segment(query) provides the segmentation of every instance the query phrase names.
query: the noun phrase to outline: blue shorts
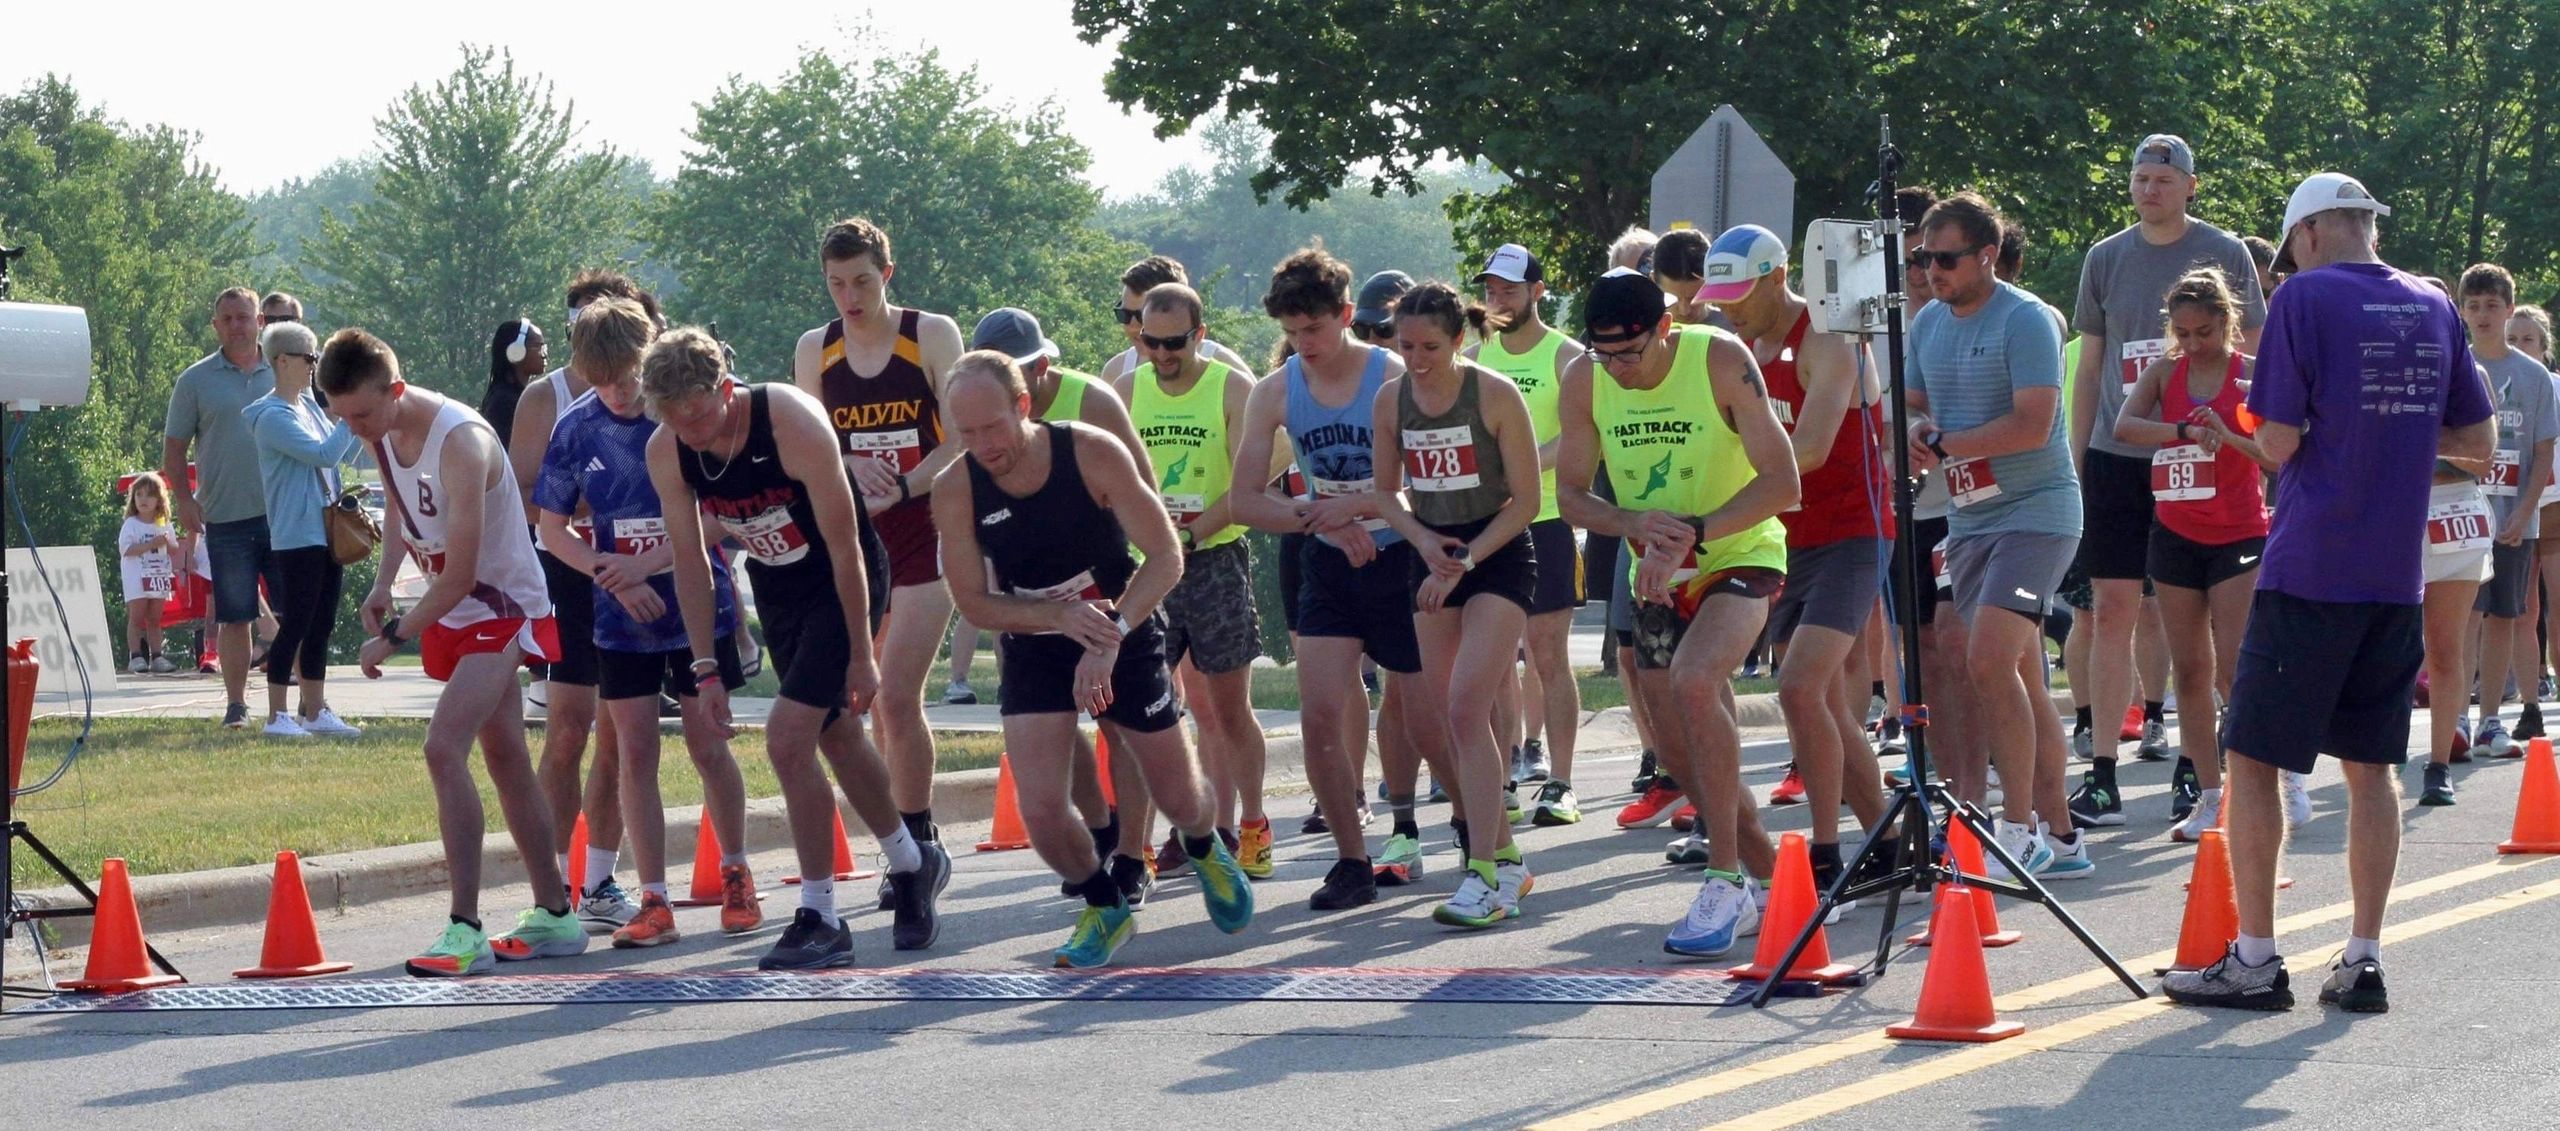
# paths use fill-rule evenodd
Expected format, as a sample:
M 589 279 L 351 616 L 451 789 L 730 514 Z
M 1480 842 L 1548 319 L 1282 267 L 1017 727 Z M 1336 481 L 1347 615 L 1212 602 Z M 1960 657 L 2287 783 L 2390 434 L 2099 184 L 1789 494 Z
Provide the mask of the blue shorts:
M 2299 773 L 2311 771 L 2322 752 L 2349 762 L 2398 765 L 2407 762 L 2412 694 L 2423 660 L 2422 605 L 2316 602 L 2263 588 L 2255 594 L 2237 664 L 2237 672 L 2220 739 L 2225 750 Z
M 270 534 L 264 515 L 246 519 L 206 524 L 204 535 L 212 583 L 214 620 L 220 625 L 245 624 L 256 621 L 260 614 L 260 583 L 263 579 L 269 588 L 281 590 L 281 578 L 270 547 Z

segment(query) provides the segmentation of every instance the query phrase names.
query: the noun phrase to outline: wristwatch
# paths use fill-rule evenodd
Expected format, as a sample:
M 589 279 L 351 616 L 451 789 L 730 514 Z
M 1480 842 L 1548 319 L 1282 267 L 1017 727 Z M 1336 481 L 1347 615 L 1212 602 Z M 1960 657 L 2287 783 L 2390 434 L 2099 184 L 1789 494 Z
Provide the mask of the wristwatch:
M 2182 443 L 2191 443 L 2190 430 L 2192 424 L 2182 421 L 2177 423 L 2175 427 L 2177 438 Z
M 1944 448 L 1942 442 L 1945 433 L 1941 430 L 1932 430 L 1924 435 L 1923 439 L 1925 447 L 1941 460 L 1947 460 L 1952 458 Z
M 1177 531 L 1181 547 L 1187 552 L 1196 549 L 1197 536 L 1190 526 L 1180 526 Z
M 405 642 L 398 634 L 400 619 L 397 615 L 385 620 L 378 635 L 384 640 L 397 646 Z

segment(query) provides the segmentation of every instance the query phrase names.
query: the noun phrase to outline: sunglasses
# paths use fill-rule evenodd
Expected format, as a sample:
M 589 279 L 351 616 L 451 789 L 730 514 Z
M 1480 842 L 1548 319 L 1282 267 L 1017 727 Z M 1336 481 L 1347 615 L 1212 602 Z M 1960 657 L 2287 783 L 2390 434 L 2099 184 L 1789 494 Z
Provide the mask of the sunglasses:
M 1134 323 L 1140 320 L 1142 316 L 1142 310 L 1120 306 L 1115 302 L 1112 308 L 1118 323 L 1124 325 Z
M 1350 328 L 1355 337 L 1365 341 L 1375 340 L 1382 341 L 1391 338 L 1393 334 L 1392 324 L 1385 322 L 1371 322 L 1353 321 Z
M 276 314 L 272 315 L 263 314 L 259 315 L 261 324 L 296 323 L 300 321 L 299 316 L 288 314 Z
M 1159 337 L 1143 333 L 1139 335 L 1140 344 L 1143 348 L 1164 351 L 1175 351 L 1184 348 L 1198 331 L 1196 328 L 1175 336 Z
M 1905 260 L 1905 266 L 1911 270 L 1926 270 L 1932 268 L 1943 271 L 1951 271 L 1959 263 L 1983 250 L 1989 244 L 1977 244 L 1965 249 L 1949 251 L 1936 251 L 1924 248 L 1912 252 Z

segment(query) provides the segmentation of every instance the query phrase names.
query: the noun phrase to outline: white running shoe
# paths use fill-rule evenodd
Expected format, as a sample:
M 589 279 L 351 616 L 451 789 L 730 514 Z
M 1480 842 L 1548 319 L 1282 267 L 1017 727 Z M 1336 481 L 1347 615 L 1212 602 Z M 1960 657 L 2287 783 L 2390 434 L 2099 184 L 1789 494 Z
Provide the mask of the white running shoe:
M 361 736 L 363 730 L 340 719 L 331 708 L 323 707 L 315 717 L 303 723 L 304 728 L 311 734 L 317 736 L 343 738 Z
M 263 733 L 269 737 L 292 738 L 307 738 L 314 737 L 313 733 L 304 727 L 296 717 L 289 712 L 277 712 L 264 728 Z
M 2281 789 L 2288 830 L 2298 830 L 2313 818 L 2313 807 L 2304 776 L 2290 771 L 2281 771 Z
M 1666 952 L 1684 957 L 1715 958 L 1728 954 L 1741 939 L 1757 933 L 1760 917 L 1755 890 L 1758 885 L 1746 876 L 1737 881 L 1728 874 L 1710 870 L 1684 919 L 1668 933 L 1663 944 Z
M 2202 832 L 2216 827 L 2220 817 L 2223 791 L 2219 788 L 2202 790 L 2198 801 L 2187 817 L 2173 826 L 2170 832 L 2173 841 L 2191 843 L 2200 840 Z
M 134 655 L 129 660 L 127 668 L 129 674 L 140 675 L 147 673 L 150 667 L 150 661 L 143 655 Z
M 1995 840 L 2008 856 L 2018 861 L 2028 874 L 2042 873 L 2051 864 L 2055 853 L 2035 828 L 1998 819 L 1994 824 Z M 1986 874 L 1996 879 L 2015 879 L 1999 858 L 1986 859 Z

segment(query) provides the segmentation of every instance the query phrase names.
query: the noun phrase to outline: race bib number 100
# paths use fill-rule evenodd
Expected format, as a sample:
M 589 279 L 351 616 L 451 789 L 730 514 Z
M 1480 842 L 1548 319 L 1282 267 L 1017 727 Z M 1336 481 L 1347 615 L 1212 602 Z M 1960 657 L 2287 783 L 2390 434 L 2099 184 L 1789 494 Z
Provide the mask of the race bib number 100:
M 2476 498 L 2430 506 L 2428 513 L 2428 544 L 2431 553 L 2459 553 L 2486 549 L 2492 541 L 2490 512 L 2484 502 Z

